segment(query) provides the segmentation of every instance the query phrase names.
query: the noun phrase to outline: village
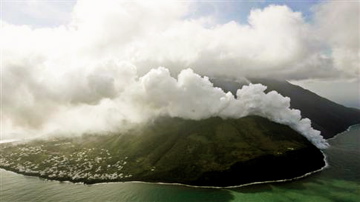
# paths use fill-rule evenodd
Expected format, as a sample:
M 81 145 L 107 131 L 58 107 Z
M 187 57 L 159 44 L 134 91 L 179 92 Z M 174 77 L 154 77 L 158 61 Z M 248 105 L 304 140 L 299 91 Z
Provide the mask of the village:
M 58 153 L 54 148 L 50 148 L 45 144 L 40 144 L 22 145 L 20 144 L 15 146 L 10 143 L 6 144 L 0 145 L 2 151 L 0 154 L 0 167 L 20 173 L 37 176 L 49 179 L 54 179 L 64 181 L 84 182 L 89 183 L 101 181 L 121 181 L 132 177 L 132 175 L 123 171 L 127 164 L 127 157 L 125 157 L 121 160 L 112 160 L 112 155 L 109 150 L 102 148 L 80 148 L 70 142 L 55 143 L 56 146 L 67 147 L 69 148 L 69 153 Z

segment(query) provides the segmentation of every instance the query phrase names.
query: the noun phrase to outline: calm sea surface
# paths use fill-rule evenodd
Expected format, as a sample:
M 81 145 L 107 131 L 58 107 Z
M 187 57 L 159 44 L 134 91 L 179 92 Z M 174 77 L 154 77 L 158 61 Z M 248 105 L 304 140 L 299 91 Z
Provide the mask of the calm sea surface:
M 325 151 L 330 166 L 321 172 L 299 180 L 291 182 L 256 185 L 232 189 L 204 189 L 173 185 L 148 184 L 140 183 L 112 183 L 92 185 L 88 185 L 68 183 L 63 183 L 55 181 L 49 181 L 34 177 L 25 176 L 0 169 L 0 202 L 12 201 L 111 201 L 137 201 L 141 202 L 156 201 L 201 201 L 220 201 L 248 201 L 264 202 L 275 201 L 307 201 L 320 202 L 327 201 L 356 202 L 360 201 L 360 124 L 351 128 L 350 130 L 339 135 L 334 139 L 329 140 L 331 147 Z

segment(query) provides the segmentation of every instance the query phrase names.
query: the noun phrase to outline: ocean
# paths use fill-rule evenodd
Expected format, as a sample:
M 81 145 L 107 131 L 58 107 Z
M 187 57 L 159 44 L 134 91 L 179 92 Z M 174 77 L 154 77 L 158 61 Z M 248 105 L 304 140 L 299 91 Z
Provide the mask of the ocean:
M 339 201 L 344 202 L 356 202 L 360 201 L 360 125 L 352 127 L 347 131 L 337 136 L 329 141 L 331 147 L 323 152 L 327 155 L 328 167 L 322 171 L 301 179 L 289 182 L 275 183 L 246 186 L 247 187 L 217 189 L 211 188 L 199 188 L 176 185 L 172 185 L 132 182 L 124 183 L 107 183 L 91 185 L 78 184 L 45 180 L 37 177 L 26 176 L 0 169 L 0 202 L 31 201 L 111 201 L 132 201 L 147 202 L 154 201 L 189 202 L 194 201 L 198 202 L 207 201 L 221 202 L 244 201 L 249 202 L 253 201 L 260 202 L 302 201 L 327 202 Z

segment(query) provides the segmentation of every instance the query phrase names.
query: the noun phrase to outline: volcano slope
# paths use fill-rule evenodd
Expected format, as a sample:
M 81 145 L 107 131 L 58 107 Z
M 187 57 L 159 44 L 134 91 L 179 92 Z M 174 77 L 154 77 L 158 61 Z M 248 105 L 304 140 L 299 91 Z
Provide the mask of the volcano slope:
M 331 138 L 340 133 L 348 129 L 352 125 L 360 123 L 360 110 L 358 109 L 346 107 L 331 101 L 316 94 L 299 86 L 295 85 L 283 80 L 252 78 L 236 82 L 223 79 L 211 79 L 215 86 L 222 88 L 225 92 L 229 91 L 236 95 L 236 91 L 248 82 L 255 83 L 253 84 L 259 83 L 267 86 L 266 92 L 275 90 L 282 95 L 291 98 L 291 108 L 298 109 L 300 110 L 303 117 L 309 118 L 312 122 L 312 127 L 317 130 L 321 131 L 321 135 L 326 139 Z
M 0 167 L 17 172 L 55 180 L 90 183 L 117 181 L 134 181 L 178 183 L 201 186 L 235 186 L 249 183 L 287 179 L 297 177 L 322 168 L 325 164 L 323 154 L 305 138 L 287 126 L 272 122 L 264 118 L 256 116 L 250 116 L 245 118 L 231 119 L 211 118 L 199 121 L 187 120 L 176 118 L 160 118 L 153 122 L 122 134 L 94 135 L 85 135 L 75 138 L 58 138 L 50 140 L 40 140 L 23 143 L 12 144 L 8 143 L 0 145 Z

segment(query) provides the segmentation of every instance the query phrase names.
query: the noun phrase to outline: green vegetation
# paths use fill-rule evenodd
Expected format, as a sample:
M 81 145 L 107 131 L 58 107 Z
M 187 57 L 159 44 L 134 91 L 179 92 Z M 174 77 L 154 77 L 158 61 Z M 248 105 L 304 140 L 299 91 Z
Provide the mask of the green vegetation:
M 160 118 L 152 123 L 122 134 L 94 135 L 85 135 L 75 138 L 58 138 L 50 140 L 40 140 L 18 144 L 6 144 L 0 145 L 0 167 L 18 172 L 52 179 L 91 183 L 106 181 L 127 181 L 131 180 L 150 181 L 173 182 L 202 185 L 219 185 L 223 186 L 247 183 L 253 181 L 247 177 L 241 176 L 242 170 L 244 175 L 258 175 L 251 172 L 252 167 L 260 166 L 269 159 L 283 160 L 284 165 L 280 162 L 279 167 L 286 165 L 287 161 L 295 155 L 299 164 L 312 159 L 318 163 L 312 167 L 304 169 L 300 168 L 301 172 L 294 172 L 296 176 L 323 167 L 323 161 L 321 153 L 302 136 L 288 127 L 257 116 L 252 116 L 244 118 L 224 120 L 220 118 L 214 118 L 198 121 L 186 120 L 175 118 Z M 306 155 L 300 158 L 301 152 L 293 153 L 297 151 L 304 151 L 310 149 L 316 155 Z M 235 174 L 238 179 L 233 182 L 228 181 Z M 274 177 L 266 178 L 257 180 L 270 180 Z M 260 162 L 253 161 L 257 159 L 265 159 Z

